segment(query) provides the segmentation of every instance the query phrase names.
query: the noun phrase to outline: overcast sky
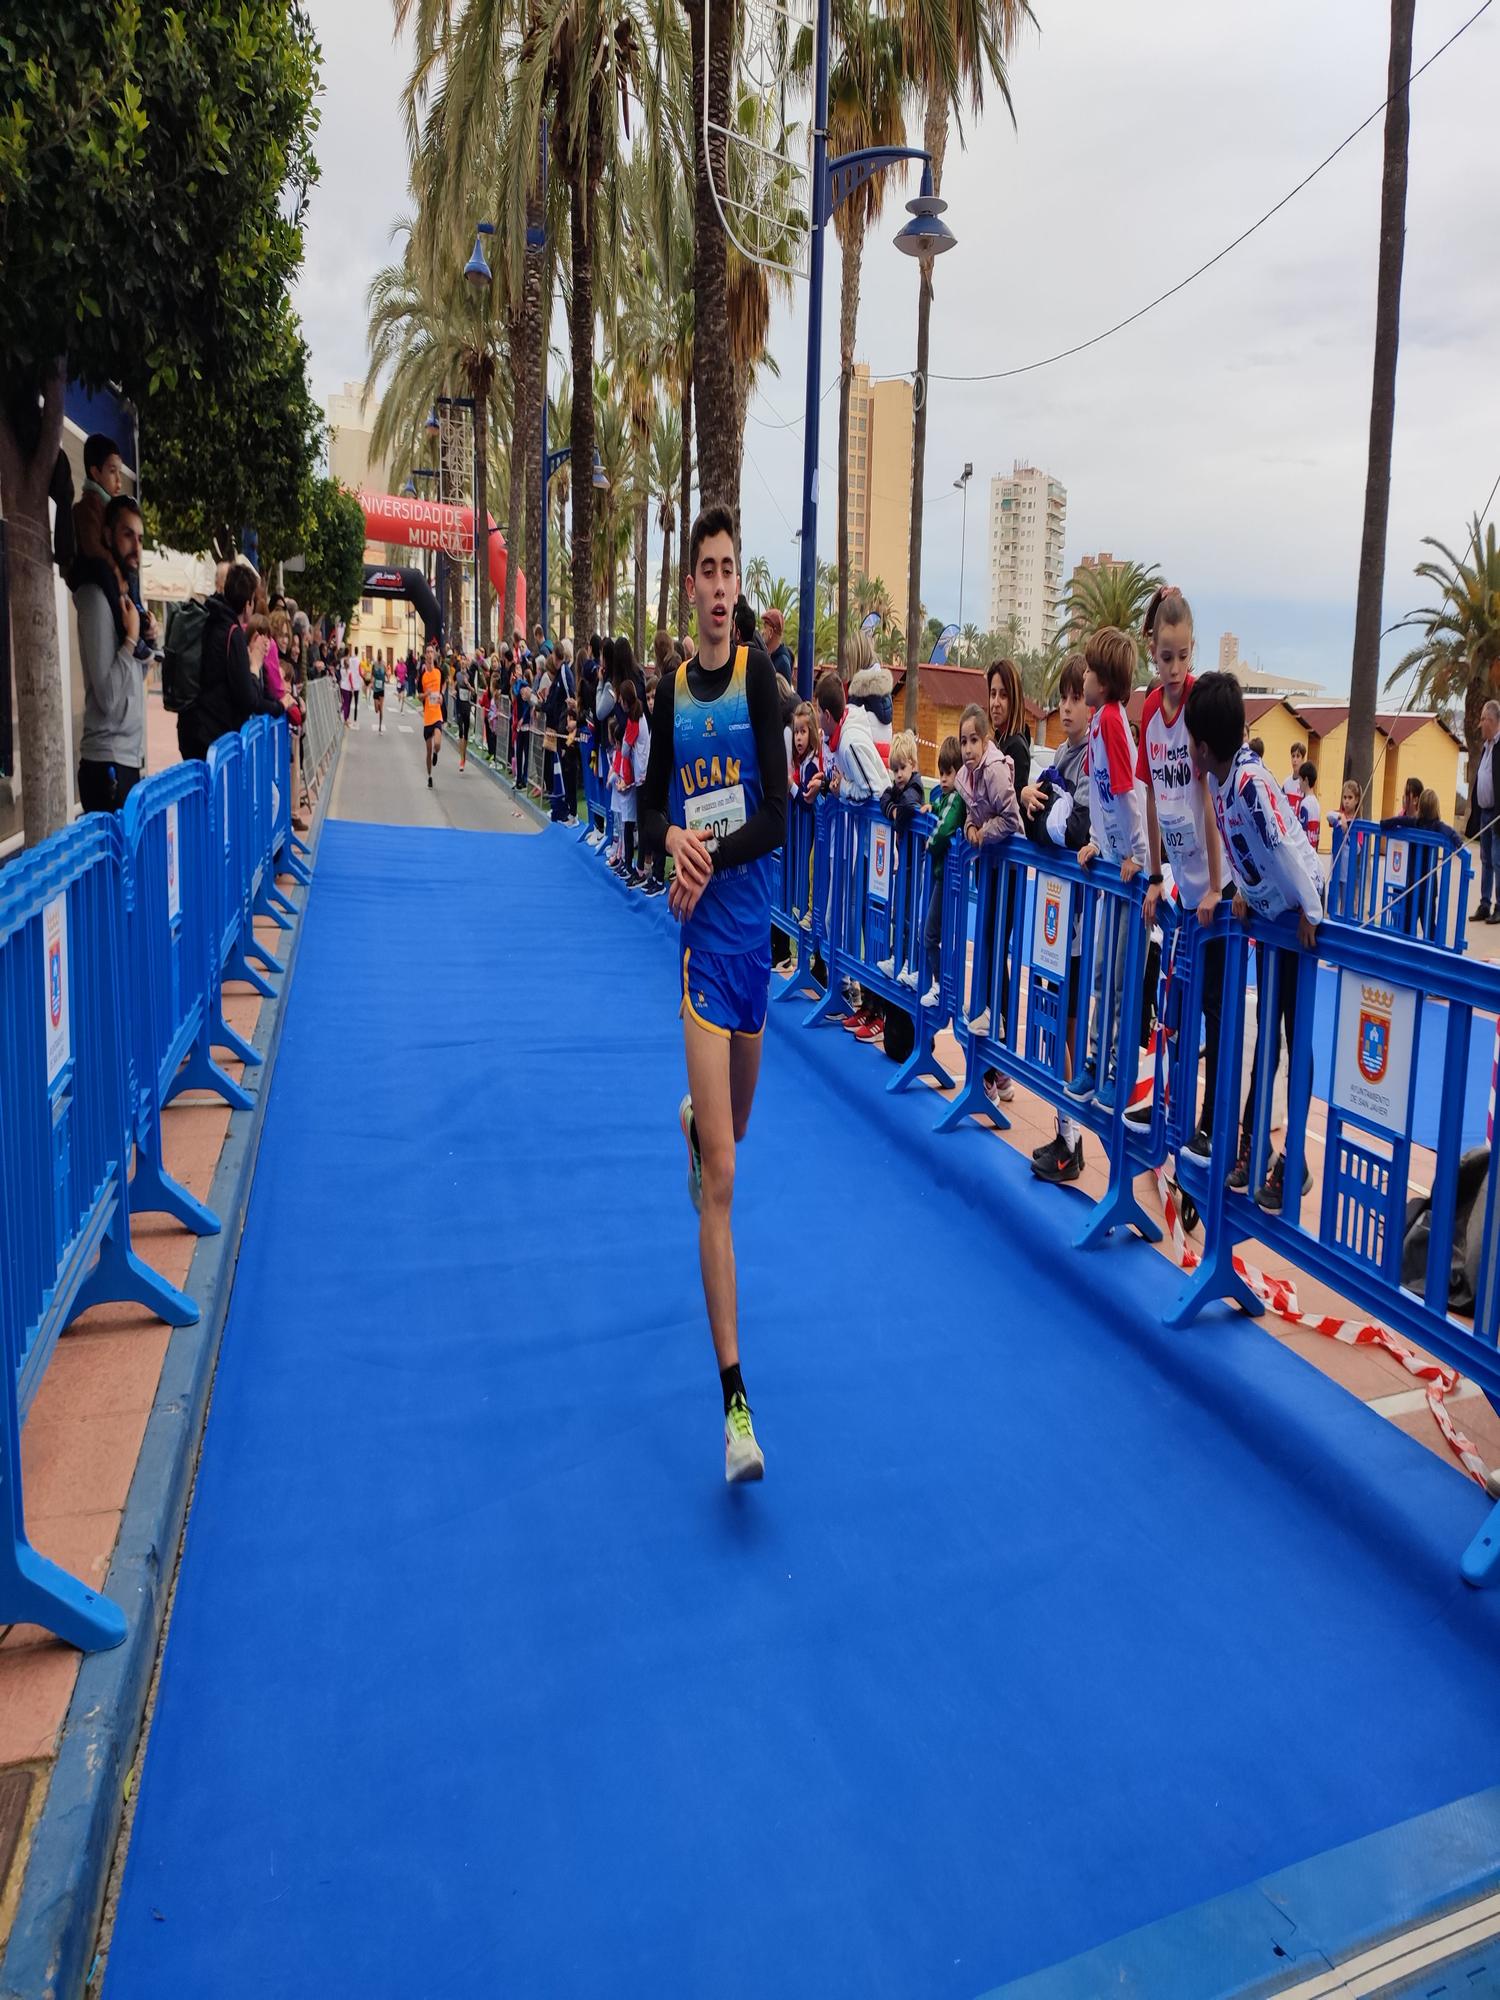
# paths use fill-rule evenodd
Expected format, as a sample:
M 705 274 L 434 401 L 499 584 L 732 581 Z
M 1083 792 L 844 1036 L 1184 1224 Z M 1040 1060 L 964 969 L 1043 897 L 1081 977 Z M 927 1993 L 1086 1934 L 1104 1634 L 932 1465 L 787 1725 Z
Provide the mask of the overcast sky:
M 1265 0 L 1253 10 L 1202 6 L 1198 0 L 1034 0 L 1041 30 L 1025 36 L 1011 64 L 1015 130 L 996 99 L 949 157 L 943 190 L 959 246 L 939 263 L 933 329 L 923 596 L 932 613 L 957 616 L 960 502 L 951 482 L 972 459 L 964 614 L 981 622 L 988 592 L 983 553 L 989 477 L 1023 457 L 1057 475 L 1068 489 L 1067 564 L 1101 548 L 1159 565 L 1192 599 L 1205 665 L 1228 627 L 1248 658 L 1346 692 L 1364 488 L 1381 170 L 1380 119 L 1250 242 L 1136 326 L 1073 360 L 1001 383 L 939 381 L 1032 362 L 1104 329 L 1203 262 L 1290 188 L 1384 98 L 1388 11 L 1374 0 Z M 1412 570 L 1425 533 L 1453 543 L 1500 473 L 1500 259 L 1496 259 L 1492 95 L 1500 38 L 1500 8 L 1486 15 L 1414 86 L 1405 286 L 1385 622 L 1424 600 Z M 299 299 L 320 399 L 365 371 L 365 286 L 390 253 L 390 225 L 408 207 L 400 98 L 404 53 L 377 33 L 380 8 L 350 0 L 310 0 L 325 56 L 320 162 Z M 796 578 L 805 357 L 805 286 L 774 318 L 771 346 L 781 372 L 751 404 L 742 495 L 745 550 Z M 866 249 L 859 353 L 879 375 L 909 371 L 915 354 L 916 271 L 890 247 L 908 188 L 894 189 Z M 1473 12 L 1479 0 L 1424 0 L 1417 17 L 1417 64 Z M 835 536 L 836 393 L 824 401 L 821 555 L 831 557 Z M 837 369 L 838 250 L 829 244 L 824 387 Z

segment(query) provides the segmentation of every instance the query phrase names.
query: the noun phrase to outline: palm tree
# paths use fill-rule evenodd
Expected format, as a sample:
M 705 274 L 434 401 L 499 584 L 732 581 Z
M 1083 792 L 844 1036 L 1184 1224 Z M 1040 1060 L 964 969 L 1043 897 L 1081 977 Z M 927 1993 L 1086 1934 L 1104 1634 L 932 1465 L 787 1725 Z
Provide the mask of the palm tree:
M 1387 687 L 1408 673 L 1414 674 L 1410 697 L 1440 711 L 1461 705 L 1471 773 L 1478 768 L 1481 710 L 1500 688 L 1500 556 L 1494 523 L 1483 525 L 1477 513 L 1470 522 L 1468 547 L 1461 557 L 1435 538 L 1424 538 L 1424 544 L 1437 550 L 1444 561 L 1424 560 L 1414 573 L 1438 589 L 1437 604 L 1409 613 L 1401 624 L 1421 631 L 1422 642 L 1402 659 L 1387 680 Z
M 794 614 L 797 598 L 797 586 L 779 574 L 768 586 L 761 604 L 761 609 L 778 608 L 786 618 Z
M 614 633 L 620 565 L 630 552 L 636 495 L 635 450 L 628 408 L 602 369 L 595 376 L 596 432 L 601 469 L 608 483 L 598 494 L 593 571 L 594 597 L 605 613 L 603 628 Z
M 933 192 L 940 195 L 950 118 L 966 98 L 976 116 L 982 109 L 985 82 L 993 80 L 1014 120 L 1005 62 L 1022 21 L 1031 17 L 1027 0 L 901 0 L 904 42 L 910 77 L 925 99 L 923 145 L 931 159 Z M 914 607 L 921 602 L 921 561 L 931 316 L 933 297 L 933 256 L 920 258 L 916 366 L 923 392 L 915 410 L 909 568 L 907 602 Z M 918 697 L 918 620 L 914 612 L 909 617 L 904 724 L 915 729 Z
M 1143 630 L 1144 613 L 1161 582 L 1159 570 L 1130 562 L 1077 570 L 1059 603 L 1058 659 L 1063 651 L 1080 647 L 1095 632 L 1111 625 L 1133 637 L 1138 655 L 1137 682 L 1149 680 L 1149 654 Z
M 899 20 L 864 0 L 840 0 L 834 31 L 840 49 L 829 75 L 828 157 L 832 158 L 868 147 L 904 145 L 906 136 L 903 104 L 907 85 Z M 881 170 L 842 201 L 833 218 L 841 250 L 839 438 L 838 443 L 838 557 L 839 577 L 837 649 L 840 656 L 848 628 L 850 401 L 854 363 L 863 249 L 867 230 L 880 216 L 887 188 L 887 173 Z
M 1344 777 L 1355 780 L 1367 794 L 1372 775 L 1399 339 L 1409 135 L 1409 93 L 1415 0 L 1391 0 L 1391 31 L 1385 130 L 1374 354 L 1365 504 L 1356 606 Z
M 699 485 L 703 505 L 724 504 L 739 516 L 739 439 L 723 418 L 733 405 L 732 321 L 729 300 L 728 241 L 713 190 L 727 187 L 727 130 L 730 115 L 736 0 L 686 0 L 691 46 L 692 157 L 694 162 L 693 267 L 694 324 L 692 398 L 699 416 Z M 704 427 L 703 411 L 715 412 L 718 420 Z M 705 108 L 714 132 L 705 131 Z M 691 434 L 685 422 L 685 443 Z
M 649 484 L 657 500 L 656 521 L 662 536 L 662 560 L 656 619 L 656 629 L 667 629 L 673 534 L 676 526 L 675 489 L 681 460 L 682 424 L 678 411 L 669 404 L 659 404 L 654 415 L 651 434 Z
M 959 649 L 962 658 L 971 663 L 981 656 L 981 636 L 977 627 L 972 622 L 965 624 L 960 635 Z
M 771 577 L 768 563 L 763 556 L 755 556 L 744 568 L 743 580 L 745 591 L 749 599 L 758 610 L 765 608 L 766 594 L 770 587 Z
M 444 288 L 434 290 L 420 283 L 411 251 L 412 224 L 402 221 L 396 231 L 407 236 L 407 257 L 378 271 L 367 292 L 369 363 L 364 393 L 372 394 L 379 376 L 390 370 L 372 433 L 372 454 L 381 460 L 399 456 L 397 448 L 415 446 L 427 413 L 450 393 L 463 393 L 473 400 L 473 474 L 475 585 L 481 643 L 488 645 L 491 635 L 487 537 L 491 400 L 503 353 L 503 319 L 490 292 L 475 294 L 455 269 Z
M 566 528 L 570 488 L 571 462 L 565 459 L 554 474 L 546 501 L 557 508 L 555 535 L 549 531 L 549 590 L 556 605 L 556 627 L 560 632 L 571 627 L 580 640 L 585 636 L 571 618 L 572 592 Z M 564 379 L 555 394 L 549 397 L 549 436 L 562 437 L 571 435 L 571 385 Z M 553 562 L 558 570 L 555 583 L 550 573 Z

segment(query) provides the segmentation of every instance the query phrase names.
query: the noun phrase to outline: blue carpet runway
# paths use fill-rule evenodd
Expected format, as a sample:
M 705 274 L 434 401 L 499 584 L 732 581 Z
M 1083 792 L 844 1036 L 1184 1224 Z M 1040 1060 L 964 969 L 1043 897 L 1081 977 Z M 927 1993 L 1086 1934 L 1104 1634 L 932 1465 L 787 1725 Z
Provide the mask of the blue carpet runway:
M 768 1461 L 764 1487 L 729 1491 L 675 1107 L 683 1084 L 673 957 L 657 926 L 555 834 L 529 841 L 329 823 L 325 829 L 209 1424 L 106 1980 L 107 2000 L 300 2000 L 300 1996 L 971 1996 L 1257 1877 L 1500 1781 L 1500 1604 L 1460 1585 L 1456 1558 L 1486 1508 L 1479 1492 L 1255 1328 L 1223 1316 L 1169 1337 L 1156 1318 L 1171 1279 L 1145 1247 L 1067 1252 L 1077 1210 L 977 1131 L 934 1139 L 931 1099 L 886 1100 L 887 1065 L 840 1034 L 773 1026 L 737 1195 L 745 1371 Z

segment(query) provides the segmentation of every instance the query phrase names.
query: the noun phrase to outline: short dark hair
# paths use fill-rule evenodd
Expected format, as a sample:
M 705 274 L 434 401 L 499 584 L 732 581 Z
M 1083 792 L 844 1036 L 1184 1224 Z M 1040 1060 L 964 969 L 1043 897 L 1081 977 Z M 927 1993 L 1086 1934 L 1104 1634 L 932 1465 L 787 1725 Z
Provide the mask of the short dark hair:
M 1060 671 L 1057 686 L 1058 698 L 1081 699 L 1083 694 L 1083 681 L 1086 662 L 1083 653 L 1074 651 L 1067 656 Z
M 254 600 L 258 585 L 254 571 L 242 563 L 233 563 L 226 577 L 223 590 L 224 599 L 232 615 L 237 618 Z M 352 644 L 345 649 L 352 652 Z
M 1404 796 L 1420 799 L 1424 786 L 1422 779 L 1412 774 L 1406 779 L 1404 787 Z
M 101 467 L 110 456 L 123 456 L 116 441 L 106 433 L 93 433 L 86 438 L 83 450 L 83 461 L 86 473 L 91 473 L 97 468 Z
M 1106 626 L 1090 635 L 1084 649 L 1085 664 L 1093 671 L 1107 701 L 1127 702 L 1131 691 L 1137 657 L 1135 642 L 1116 627 Z
M 1265 742 L 1260 736 L 1253 736 L 1248 739 L 1248 746 L 1256 757 L 1263 759 L 1265 754 Z
M 1231 761 L 1244 741 L 1244 699 L 1240 683 L 1232 674 L 1212 670 L 1196 679 L 1188 695 L 1185 716 L 1189 736 L 1206 747 L 1217 762 Z
M 962 763 L 962 752 L 958 737 L 953 734 L 944 738 L 938 749 L 938 769 L 941 776 L 958 771 Z
M 756 616 L 745 598 L 741 596 L 734 607 L 733 620 L 736 633 L 739 639 L 747 644 L 754 639 L 756 630 Z
M 717 505 L 702 509 L 692 524 L 689 546 L 689 574 L 695 573 L 702 544 L 705 540 L 721 534 L 729 535 L 733 545 L 736 534 L 735 516 L 727 506 Z
M 1297 774 L 1302 784 L 1310 790 L 1316 788 L 1318 776 L 1316 766 L 1308 761 L 1304 761 L 1300 766 Z
M 815 700 L 818 707 L 838 720 L 843 715 L 846 705 L 845 691 L 839 675 L 830 669 L 818 679 L 815 689 Z
M 112 497 L 104 509 L 104 526 L 106 533 L 112 530 L 117 520 L 126 514 L 141 519 L 141 507 L 132 495 L 122 494 Z

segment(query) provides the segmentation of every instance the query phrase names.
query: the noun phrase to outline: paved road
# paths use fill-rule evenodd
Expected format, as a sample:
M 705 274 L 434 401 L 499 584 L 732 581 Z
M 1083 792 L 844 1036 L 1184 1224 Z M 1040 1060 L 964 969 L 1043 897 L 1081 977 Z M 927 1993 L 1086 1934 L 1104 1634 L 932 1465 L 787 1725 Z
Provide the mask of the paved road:
M 333 817 L 365 822 L 508 833 L 534 833 L 538 827 L 474 761 L 472 744 L 470 769 L 459 776 L 457 749 L 451 739 L 444 739 L 432 790 L 427 789 L 419 704 L 401 711 L 393 695 L 387 697 L 383 733 L 375 730 L 373 708 L 362 698 L 358 722 L 347 730 L 338 762 L 330 811 Z

